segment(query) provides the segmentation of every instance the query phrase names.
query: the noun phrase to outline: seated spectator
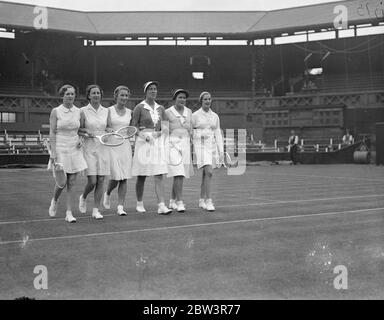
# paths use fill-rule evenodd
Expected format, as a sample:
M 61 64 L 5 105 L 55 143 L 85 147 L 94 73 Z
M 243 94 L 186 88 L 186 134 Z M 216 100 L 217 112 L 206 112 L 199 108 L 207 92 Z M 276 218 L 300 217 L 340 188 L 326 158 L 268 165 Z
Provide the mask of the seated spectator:
M 354 143 L 354 139 L 352 135 L 350 134 L 348 129 L 346 129 L 346 134 L 343 136 L 342 141 L 344 145 L 350 145 Z
M 313 81 L 309 80 L 308 85 L 308 89 L 314 90 L 318 88 L 317 87 L 315 83 Z

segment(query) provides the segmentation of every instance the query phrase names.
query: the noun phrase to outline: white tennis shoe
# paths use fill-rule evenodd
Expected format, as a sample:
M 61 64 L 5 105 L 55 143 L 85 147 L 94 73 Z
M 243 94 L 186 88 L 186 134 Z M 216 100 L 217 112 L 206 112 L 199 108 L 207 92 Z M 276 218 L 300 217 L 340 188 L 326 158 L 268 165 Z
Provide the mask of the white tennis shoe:
M 205 199 L 199 199 L 199 208 L 201 208 L 205 210 L 206 208 L 206 204 Z
M 214 205 L 212 201 L 212 199 L 207 199 L 206 202 L 206 210 L 209 211 L 215 211 L 215 209 Z
M 172 209 L 169 209 L 163 202 L 158 204 L 158 214 L 167 215 L 171 213 L 172 211 Z
M 74 223 L 76 222 L 76 218 L 74 218 L 71 211 L 67 210 L 66 213 L 65 221 L 69 222 L 70 223 Z
M 143 204 L 143 201 L 137 201 L 136 211 L 140 213 L 145 213 L 146 211 Z
M 174 209 L 172 210 L 176 210 L 177 209 L 177 205 L 175 200 L 174 199 L 170 199 L 169 206 L 169 208 Z
M 104 193 L 103 201 L 103 205 L 105 208 L 106 209 L 110 209 L 111 205 L 110 202 L 110 198 L 111 196 L 107 194 L 107 192 Z
M 124 216 L 128 214 L 124 211 L 123 206 L 124 205 L 118 205 L 117 208 L 117 214 L 121 216 Z
M 51 217 L 55 217 L 57 212 L 57 201 L 55 201 L 52 197 L 51 203 L 49 209 L 49 216 Z
M 185 206 L 183 202 L 184 201 L 178 201 L 177 204 L 177 208 L 176 208 L 178 212 L 185 212 L 186 208 L 185 210 Z
M 84 214 L 85 212 L 86 214 L 87 207 L 86 203 L 86 199 L 83 198 L 83 195 L 80 195 L 79 202 L 79 211 Z
M 96 220 L 103 219 L 103 217 L 97 208 L 94 208 L 92 213 L 92 217 L 96 219 Z

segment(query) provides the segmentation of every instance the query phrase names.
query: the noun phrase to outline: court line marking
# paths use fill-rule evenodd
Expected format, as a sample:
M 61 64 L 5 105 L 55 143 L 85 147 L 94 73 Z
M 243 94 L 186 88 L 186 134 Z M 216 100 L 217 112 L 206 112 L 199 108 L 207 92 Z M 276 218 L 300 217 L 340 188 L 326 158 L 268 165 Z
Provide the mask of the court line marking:
M 288 185 L 294 183 L 306 183 L 312 185 L 317 185 L 319 186 L 328 184 L 329 182 L 328 180 L 310 179 L 307 178 L 303 179 L 296 179 L 292 177 L 290 180 L 284 180 L 278 179 L 274 180 L 268 179 L 255 179 L 246 181 L 246 180 L 239 181 L 233 180 L 230 182 L 235 183 L 251 183 L 257 185 L 268 183 L 268 186 L 273 187 L 283 185 Z M 373 185 L 382 185 L 384 180 L 365 181 L 363 180 L 354 185 L 362 185 L 366 186 Z M 336 185 L 341 186 L 345 185 L 345 181 L 341 180 L 336 180 L 332 182 Z M 229 189 L 234 185 L 226 185 L 218 184 L 217 187 Z
M 252 190 L 259 192 L 277 192 L 282 191 L 284 192 L 294 190 L 300 190 L 304 189 L 307 191 L 308 189 L 313 190 L 320 190 L 329 188 L 329 183 L 318 184 L 311 184 L 303 184 L 296 186 L 285 185 L 267 186 L 261 186 L 256 184 Z M 372 185 L 365 185 L 361 184 L 353 186 L 348 186 L 348 190 L 352 191 L 357 189 L 360 190 L 364 188 L 369 190 L 381 188 L 382 190 L 384 183 L 380 184 Z M 243 191 L 245 188 L 240 189 L 232 188 L 222 188 L 218 189 L 210 187 L 213 191 L 214 189 L 216 193 L 229 192 Z M 345 188 L 344 184 L 342 185 L 332 184 L 333 188 L 337 187 L 341 188 Z M 290 183 L 293 184 L 297 182 L 293 181 Z
M 333 216 L 343 214 L 349 214 L 367 212 L 375 212 L 380 210 L 384 211 L 384 207 L 380 207 L 378 208 L 372 208 L 353 210 L 326 212 L 314 214 L 294 215 L 286 216 L 270 217 L 249 219 L 225 221 L 184 225 L 169 226 L 165 227 L 149 228 L 129 230 L 111 232 L 97 233 L 83 234 L 67 236 L 50 237 L 40 238 L 33 239 L 33 238 L 26 240 L 29 242 L 47 241 L 52 240 L 73 239 L 113 235 L 126 234 L 145 232 L 171 230 L 189 228 L 202 227 L 222 225 L 242 223 L 256 222 L 263 221 L 284 220 L 302 218 L 310 218 L 320 216 Z M 25 240 L 15 240 L 9 241 L 0 242 L 0 245 L 12 244 L 17 243 L 25 243 Z
M 328 187 L 329 185 L 329 180 L 318 181 L 314 182 L 307 179 L 296 179 L 286 180 L 272 181 L 265 179 L 267 180 L 252 180 L 252 183 L 254 183 L 255 187 L 259 187 L 267 182 L 269 183 L 264 189 L 272 190 L 276 190 L 285 189 L 287 185 L 292 185 L 293 183 L 297 184 L 301 184 L 306 183 L 309 186 L 317 188 Z M 374 180 L 374 183 L 369 181 L 361 181 L 361 183 L 352 186 L 348 186 L 348 188 L 352 187 L 359 188 L 360 186 L 365 188 L 372 187 L 379 187 L 384 185 L 383 180 Z M 216 186 L 213 186 L 213 189 L 223 191 L 242 190 L 244 189 L 236 189 L 231 186 L 220 185 Z M 336 181 L 333 182 L 332 186 L 341 187 L 345 186 L 345 181 Z M 302 188 L 307 186 L 305 184 L 303 185 L 295 186 L 295 188 Z
M 372 179 L 361 177 L 362 178 L 357 177 L 337 176 L 324 176 L 315 175 L 295 174 L 278 173 L 260 172 L 248 172 L 248 174 L 259 174 L 270 175 L 285 176 L 304 177 L 322 178 L 326 178 L 345 179 L 358 180 L 373 181 L 382 182 L 382 180 L 380 179 Z
M 384 197 L 384 194 L 378 194 L 376 195 L 347 196 L 338 197 L 330 198 L 319 198 L 296 200 L 286 200 L 284 201 L 274 200 L 274 202 L 265 202 L 249 204 L 244 204 L 224 205 L 214 206 L 217 208 L 224 208 L 256 206 L 263 206 L 294 203 L 296 204 L 309 202 L 324 201 L 350 199 L 369 198 L 373 198 Z M 42 219 L 27 220 L 7 221 L 0 221 L 0 226 L 3 225 L 26 223 L 53 221 L 62 221 L 63 218 L 46 218 Z M 128 216 L 143 216 L 156 212 L 154 211 L 148 211 L 144 214 L 136 213 L 128 213 L 127 217 Z M 81 216 L 76 217 L 77 220 L 82 219 L 86 219 L 91 218 L 90 214 L 86 213 Z M 203 210 L 197 207 L 193 207 L 188 209 L 189 211 L 194 210 Z M 118 215 L 114 213 L 112 214 L 104 214 L 103 217 L 114 216 Z
M 215 192 L 211 191 L 211 195 L 215 195 L 215 199 L 221 199 L 236 198 L 244 200 L 244 196 L 247 199 L 251 198 L 246 194 L 236 195 L 238 194 L 226 194 L 220 191 Z M 275 202 L 279 202 L 279 200 L 268 199 L 263 197 L 251 197 L 252 200 L 257 200 Z M 234 190 L 237 191 L 242 191 L 240 190 Z M 224 197 L 219 197 L 222 196 Z M 224 205 L 223 207 L 225 207 Z M 228 191 L 229 193 L 229 190 Z

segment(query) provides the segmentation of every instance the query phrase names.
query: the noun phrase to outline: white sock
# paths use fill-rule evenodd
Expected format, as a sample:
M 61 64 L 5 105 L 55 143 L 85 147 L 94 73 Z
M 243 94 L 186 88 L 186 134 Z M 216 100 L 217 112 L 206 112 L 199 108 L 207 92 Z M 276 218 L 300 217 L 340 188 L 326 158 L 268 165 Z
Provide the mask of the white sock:
M 123 209 L 123 205 L 118 205 L 117 207 L 117 211 L 120 213 L 124 211 Z
M 92 214 L 95 214 L 99 212 L 99 209 L 97 208 L 93 208 L 93 210 Z
M 143 207 L 143 201 L 137 201 L 137 206 L 139 206 Z

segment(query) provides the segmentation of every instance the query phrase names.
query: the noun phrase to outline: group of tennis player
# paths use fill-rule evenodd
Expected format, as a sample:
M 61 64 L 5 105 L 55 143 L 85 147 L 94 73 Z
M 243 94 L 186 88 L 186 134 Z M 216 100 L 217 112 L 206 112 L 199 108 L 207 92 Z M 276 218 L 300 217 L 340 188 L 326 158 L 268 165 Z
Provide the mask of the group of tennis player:
M 212 98 L 210 92 L 202 92 L 199 97 L 200 109 L 193 113 L 186 105 L 189 94 L 187 90 L 181 89 L 174 90 L 172 97 L 174 104 L 166 110 L 156 102 L 159 84 L 157 81 L 150 81 L 144 84 L 144 99 L 131 111 L 127 106 L 131 91 L 125 86 L 118 86 L 114 91 L 115 104 L 107 109 L 100 104 L 104 93 L 99 85 L 89 85 L 86 89 L 86 97 L 89 103 L 80 109 L 74 105 L 76 90 L 72 85 L 64 85 L 58 91 L 64 102 L 52 110 L 50 117 L 50 130 L 49 141 L 51 152 L 50 160 L 54 163 L 59 163 L 66 175 L 66 184 L 67 192 L 65 221 L 70 222 L 77 222 L 72 213 L 72 203 L 74 199 L 73 189 L 76 177 L 79 173 L 86 172 L 87 182 L 79 199 L 79 212 L 87 213 L 88 197 L 93 190 L 92 218 L 102 219 L 101 206 L 107 209 L 111 208 L 111 193 L 116 187 L 118 192 L 117 215 L 126 215 L 124 205 L 127 189 L 127 180 L 136 176 L 136 212 L 145 213 L 143 198 L 146 177 L 154 176 L 155 190 L 158 203 L 158 214 L 166 215 L 175 210 L 183 213 L 186 209 L 183 199 L 183 186 L 184 178 L 189 178 L 194 174 L 191 150 L 192 145 L 195 152 L 197 168 L 202 170 L 202 179 L 199 203 L 199 207 L 208 211 L 215 211 L 211 195 L 211 181 L 214 168 L 219 167 L 222 162 L 224 149 L 219 118 L 211 109 Z M 104 145 L 97 137 L 114 132 L 125 126 L 132 126 L 136 128 L 134 152 L 132 156 L 130 139 L 117 146 Z M 181 155 L 180 163 L 172 166 L 164 155 L 167 144 L 177 144 Z M 49 216 L 56 216 L 58 199 L 64 188 L 56 185 L 49 209 Z M 164 175 L 174 178 L 169 205 L 165 205 L 164 184 Z M 108 188 L 104 192 L 104 181 L 109 177 Z

